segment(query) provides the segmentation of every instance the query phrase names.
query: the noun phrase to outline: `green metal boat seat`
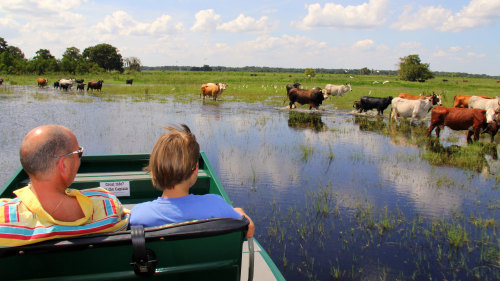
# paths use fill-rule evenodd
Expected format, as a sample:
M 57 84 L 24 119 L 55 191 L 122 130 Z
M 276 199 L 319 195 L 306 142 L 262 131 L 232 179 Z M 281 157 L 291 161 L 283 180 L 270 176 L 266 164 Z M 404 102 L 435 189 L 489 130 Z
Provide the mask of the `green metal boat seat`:
M 53 240 L 25 246 L 0 248 L 0 264 L 2 275 L 1 280 L 23 280 L 27 279 L 50 280 L 133 280 L 144 278 L 135 273 L 133 265 L 137 265 L 133 258 L 138 256 L 134 251 L 132 230 L 114 233 L 98 234 Z M 249 220 L 243 219 L 214 219 L 200 220 L 148 228 L 143 230 L 145 246 L 154 258 L 154 272 L 150 273 L 152 279 L 185 280 L 240 280 L 242 259 L 242 248 L 248 227 Z M 249 264 L 253 264 L 253 254 Z M 253 268 L 249 275 L 253 275 Z

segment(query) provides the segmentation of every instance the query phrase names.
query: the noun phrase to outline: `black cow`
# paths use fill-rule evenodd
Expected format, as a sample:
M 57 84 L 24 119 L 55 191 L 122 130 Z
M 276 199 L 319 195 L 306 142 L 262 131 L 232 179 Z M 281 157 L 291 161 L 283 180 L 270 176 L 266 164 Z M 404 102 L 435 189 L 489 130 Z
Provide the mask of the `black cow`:
M 68 89 L 71 89 L 72 85 L 73 84 L 67 83 L 59 83 L 59 88 L 62 90 L 68 91 Z
M 133 79 L 126 79 L 126 84 L 128 84 L 132 85 L 133 81 Z
M 98 80 L 97 82 L 95 81 L 89 81 L 87 87 L 87 91 L 88 93 L 89 89 L 95 90 L 94 89 L 101 91 L 103 82 L 103 80 Z
M 76 79 L 75 82 L 79 84 L 83 83 L 84 81 L 84 79 Z
M 53 84 L 53 87 L 57 89 L 58 89 L 60 85 L 59 86 L 59 81 L 55 81 Z
M 363 112 L 363 111 L 367 112 L 368 110 L 377 109 L 379 115 L 383 115 L 383 111 L 391 104 L 392 100 L 392 96 L 382 98 L 380 97 L 375 97 L 363 96 L 360 101 L 359 108 L 359 113 Z
M 293 83 L 295 84 L 288 84 L 286 85 L 287 95 L 288 95 L 291 89 L 296 88 L 300 88 L 298 87 L 302 84 L 298 83 Z
M 292 109 L 295 107 L 294 103 L 297 102 L 302 105 L 305 104 L 309 104 L 311 110 L 314 106 L 317 110 L 319 106 L 322 102 L 328 96 L 322 92 L 321 88 L 315 88 L 311 90 L 308 90 L 296 88 L 292 88 L 288 93 L 288 97 L 290 101 L 289 108 Z
M 87 84 L 82 83 L 78 83 L 77 86 L 77 91 L 81 91 L 79 90 L 84 91 L 85 89 L 85 85 Z

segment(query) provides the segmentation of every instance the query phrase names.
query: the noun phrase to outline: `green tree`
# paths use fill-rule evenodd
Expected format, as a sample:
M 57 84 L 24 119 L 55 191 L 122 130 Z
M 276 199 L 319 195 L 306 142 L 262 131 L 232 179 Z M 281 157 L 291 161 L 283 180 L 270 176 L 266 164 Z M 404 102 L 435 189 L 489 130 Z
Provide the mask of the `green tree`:
M 314 69 L 310 68 L 306 68 L 304 72 L 304 74 L 308 77 L 314 77 L 316 73 Z
M 141 70 L 141 62 L 139 58 L 135 57 L 129 57 L 124 59 L 125 69 L 131 71 L 135 71 L 140 72 Z
M 82 54 L 84 58 L 88 61 L 95 63 L 101 68 L 107 71 L 116 70 L 123 72 L 123 59 L 117 48 L 109 44 L 103 43 L 104 44 L 99 44 L 95 46 L 89 47 L 84 50 Z
M 360 69 L 359 73 L 362 75 L 368 75 L 372 72 L 366 67 L 362 67 L 364 68 Z
M 53 72 L 58 71 L 58 66 L 56 58 L 52 55 L 48 49 L 39 49 L 36 53 L 35 57 L 30 61 L 28 67 L 30 71 L 38 73 L 38 75 L 41 75 L 48 72 Z
M 81 54 L 79 49 L 75 47 L 70 47 L 68 48 L 67 48 L 62 57 L 61 64 L 62 66 L 62 70 L 68 72 L 75 75 L 78 67 L 78 64 L 83 63 L 83 58 Z
M 426 63 L 421 63 L 419 56 L 419 55 L 415 54 L 400 58 L 398 74 L 400 79 L 408 81 L 426 80 L 434 78 L 434 76 L 429 68 L 430 65 Z

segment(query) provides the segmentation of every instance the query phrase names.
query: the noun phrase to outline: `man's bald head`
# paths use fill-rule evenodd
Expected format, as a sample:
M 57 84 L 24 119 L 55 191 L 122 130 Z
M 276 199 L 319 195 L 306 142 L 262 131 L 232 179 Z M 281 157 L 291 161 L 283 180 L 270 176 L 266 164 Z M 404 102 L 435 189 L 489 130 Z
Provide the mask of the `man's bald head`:
M 76 140 L 76 138 L 72 132 L 66 127 L 59 125 L 45 125 L 32 129 L 25 137 L 20 148 L 20 158 L 23 168 L 29 175 L 36 176 L 42 173 L 49 173 L 56 165 L 57 161 L 54 157 L 70 152 Z

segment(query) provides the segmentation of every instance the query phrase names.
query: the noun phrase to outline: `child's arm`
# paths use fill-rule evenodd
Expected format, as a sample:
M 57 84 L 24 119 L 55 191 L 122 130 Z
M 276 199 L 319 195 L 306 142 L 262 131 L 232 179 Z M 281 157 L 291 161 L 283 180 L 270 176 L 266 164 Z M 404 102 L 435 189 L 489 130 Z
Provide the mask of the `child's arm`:
M 253 222 L 249 216 L 244 212 L 242 208 L 234 208 L 235 210 L 236 211 L 244 216 L 248 219 L 250 223 L 248 227 L 248 231 L 246 237 L 248 238 L 252 238 L 254 234 L 255 230 L 255 226 Z

